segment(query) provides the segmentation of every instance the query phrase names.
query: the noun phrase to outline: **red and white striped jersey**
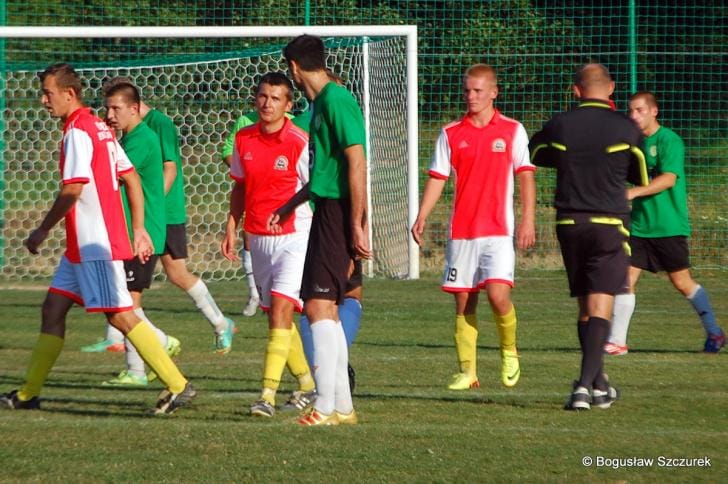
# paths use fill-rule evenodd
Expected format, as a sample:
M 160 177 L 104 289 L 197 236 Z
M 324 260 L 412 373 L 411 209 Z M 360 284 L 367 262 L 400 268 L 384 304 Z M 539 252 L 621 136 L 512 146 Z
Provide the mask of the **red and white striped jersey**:
M 243 128 L 236 134 L 230 171 L 230 175 L 236 182 L 245 184 L 245 212 L 244 229 L 247 233 L 262 235 L 273 235 L 268 229 L 268 218 L 309 181 L 308 135 L 286 118 L 283 127 L 275 133 L 267 134 L 260 131 L 259 123 Z M 281 235 L 310 229 L 312 211 L 308 203 L 299 205 L 292 216 L 283 223 Z
M 117 141 L 113 133 L 103 121 L 91 113 L 89 108 L 80 108 L 72 113 L 64 124 L 61 150 L 60 167 L 63 184 L 84 183 L 80 198 L 65 216 L 66 238 L 66 256 L 71 263 L 96 260 L 125 260 L 134 257 L 128 234 L 119 186 L 119 175 L 133 170 L 133 166 Z
M 453 209 L 450 222 L 450 239 L 470 239 L 489 236 L 514 236 L 513 192 L 514 188 L 514 175 L 525 170 L 535 170 L 529 159 L 528 138 L 524 127 L 518 122 L 501 114 L 497 109 L 489 124 L 483 127 L 474 126 L 468 116 L 447 125 L 443 128 L 437 142 L 429 172 L 430 177 L 447 179 L 453 170 L 455 176 Z

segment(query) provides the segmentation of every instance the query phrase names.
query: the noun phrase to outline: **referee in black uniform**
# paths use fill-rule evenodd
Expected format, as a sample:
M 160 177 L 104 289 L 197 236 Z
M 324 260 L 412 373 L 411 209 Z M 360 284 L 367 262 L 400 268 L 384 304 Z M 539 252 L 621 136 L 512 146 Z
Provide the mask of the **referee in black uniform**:
M 614 89 L 614 83 L 606 67 L 600 64 L 586 64 L 576 72 L 573 91 L 580 102 L 574 109 L 554 116 L 531 140 L 529 146 L 534 165 L 557 168 L 555 204 L 557 212 L 557 232 L 572 297 L 577 297 L 579 306 L 578 333 L 582 353 L 581 374 L 565 407 L 569 410 L 587 410 L 594 406 L 607 409 L 618 397 L 618 391 L 610 386 L 603 371 L 603 347 L 608 336 L 614 296 L 627 291 L 627 276 L 629 264 L 628 226 L 630 210 L 626 196 L 626 182 L 645 186 L 648 182 L 644 156 L 642 151 L 643 137 L 636 125 L 626 116 L 611 109 L 609 99 Z

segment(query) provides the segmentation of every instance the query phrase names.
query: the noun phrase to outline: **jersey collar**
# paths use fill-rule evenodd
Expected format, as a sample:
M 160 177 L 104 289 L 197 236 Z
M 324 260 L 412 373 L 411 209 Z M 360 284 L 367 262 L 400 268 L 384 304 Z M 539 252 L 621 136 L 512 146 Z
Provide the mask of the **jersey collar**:
M 603 100 L 597 99 L 581 99 L 578 106 L 579 108 L 584 107 L 593 107 L 604 108 L 612 110 L 612 108 L 608 102 Z
M 70 124 L 74 122 L 77 118 L 83 114 L 90 114 L 91 108 L 89 107 L 82 107 L 80 108 L 79 108 L 73 112 L 71 114 L 66 120 L 64 124 L 64 132 Z
M 283 126 L 277 132 L 269 134 L 263 133 L 260 128 L 260 120 L 255 125 L 256 135 L 263 139 L 274 139 L 278 141 L 284 138 L 287 133 L 290 129 L 292 125 L 291 120 L 285 115 Z
M 496 107 L 494 113 L 492 117 L 488 123 L 484 126 L 480 127 L 473 124 L 470 118 L 466 113 L 463 117 L 463 121 L 473 127 L 477 129 L 483 129 L 493 125 L 497 125 L 502 116 L 500 112 Z

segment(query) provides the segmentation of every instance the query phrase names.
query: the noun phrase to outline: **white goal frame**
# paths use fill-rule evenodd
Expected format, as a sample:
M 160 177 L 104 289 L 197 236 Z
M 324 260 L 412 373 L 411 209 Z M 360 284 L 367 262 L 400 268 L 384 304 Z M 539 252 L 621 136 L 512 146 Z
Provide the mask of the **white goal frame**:
M 419 201 L 418 176 L 419 172 L 418 155 L 418 92 L 417 27 L 413 25 L 362 25 L 360 26 L 294 26 L 222 27 L 212 26 L 166 27 L 104 27 L 82 26 L 56 27 L 19 27 L 0 27 L 0 38 L 100 38 L 104 37 L 133 38 L 181 38 L 294 37 L 304 34 L 316 35 L 322 37 L 356 37 L 360 38 L 397 36 L 406 37 L 407 107 L 407 156 L 408 228 L 412 226 L 416 218 Z M 408 279 L 419 279 L 419 248 L 412 236 L 408 233 Z M 364 96 L 365 101 L 363 107 L 368 140 L 369 137 L 368 78 L 365 61 Z M 370 197 L 368 201 L 370 215 L 373 209 Z M 367 272 L 371 275 L 372 265 L 370 260 Z M 370 223 L 370 240 L 372 227 Z M 368 180 L 372 179 L 369 173 Z

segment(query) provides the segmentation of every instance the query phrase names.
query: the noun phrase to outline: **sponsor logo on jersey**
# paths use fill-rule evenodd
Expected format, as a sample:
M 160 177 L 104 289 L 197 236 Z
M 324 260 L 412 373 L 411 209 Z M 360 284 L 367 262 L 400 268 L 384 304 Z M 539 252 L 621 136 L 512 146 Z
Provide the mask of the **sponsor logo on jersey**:
M 274 169 L 276 170 L 280 170 L 284 171 L 288 169 L 289 161 L 286 156 L 282 155 L 278 157 L 277 157 L 274 163 Z
M 469 145 L 466 140 L 463 140 L 459 143 L 458 148 L 459 149 L 464 149 L 469 147 Z
M 253 158 L 252 152 L 249 151 L 245 153 L 243 159 L 247 161 L 252 160 Z
M 492 146 L 492 152 L 505 152 L 506 150 L 506 144 L 505 140 L 501 138 L 498 138 L 493 141 Z
M 651 156 L 656 157 L 657 155 L 657 149 L 656 145 L 652 145 L 654 146 L 651 146 L 649 151 Z

